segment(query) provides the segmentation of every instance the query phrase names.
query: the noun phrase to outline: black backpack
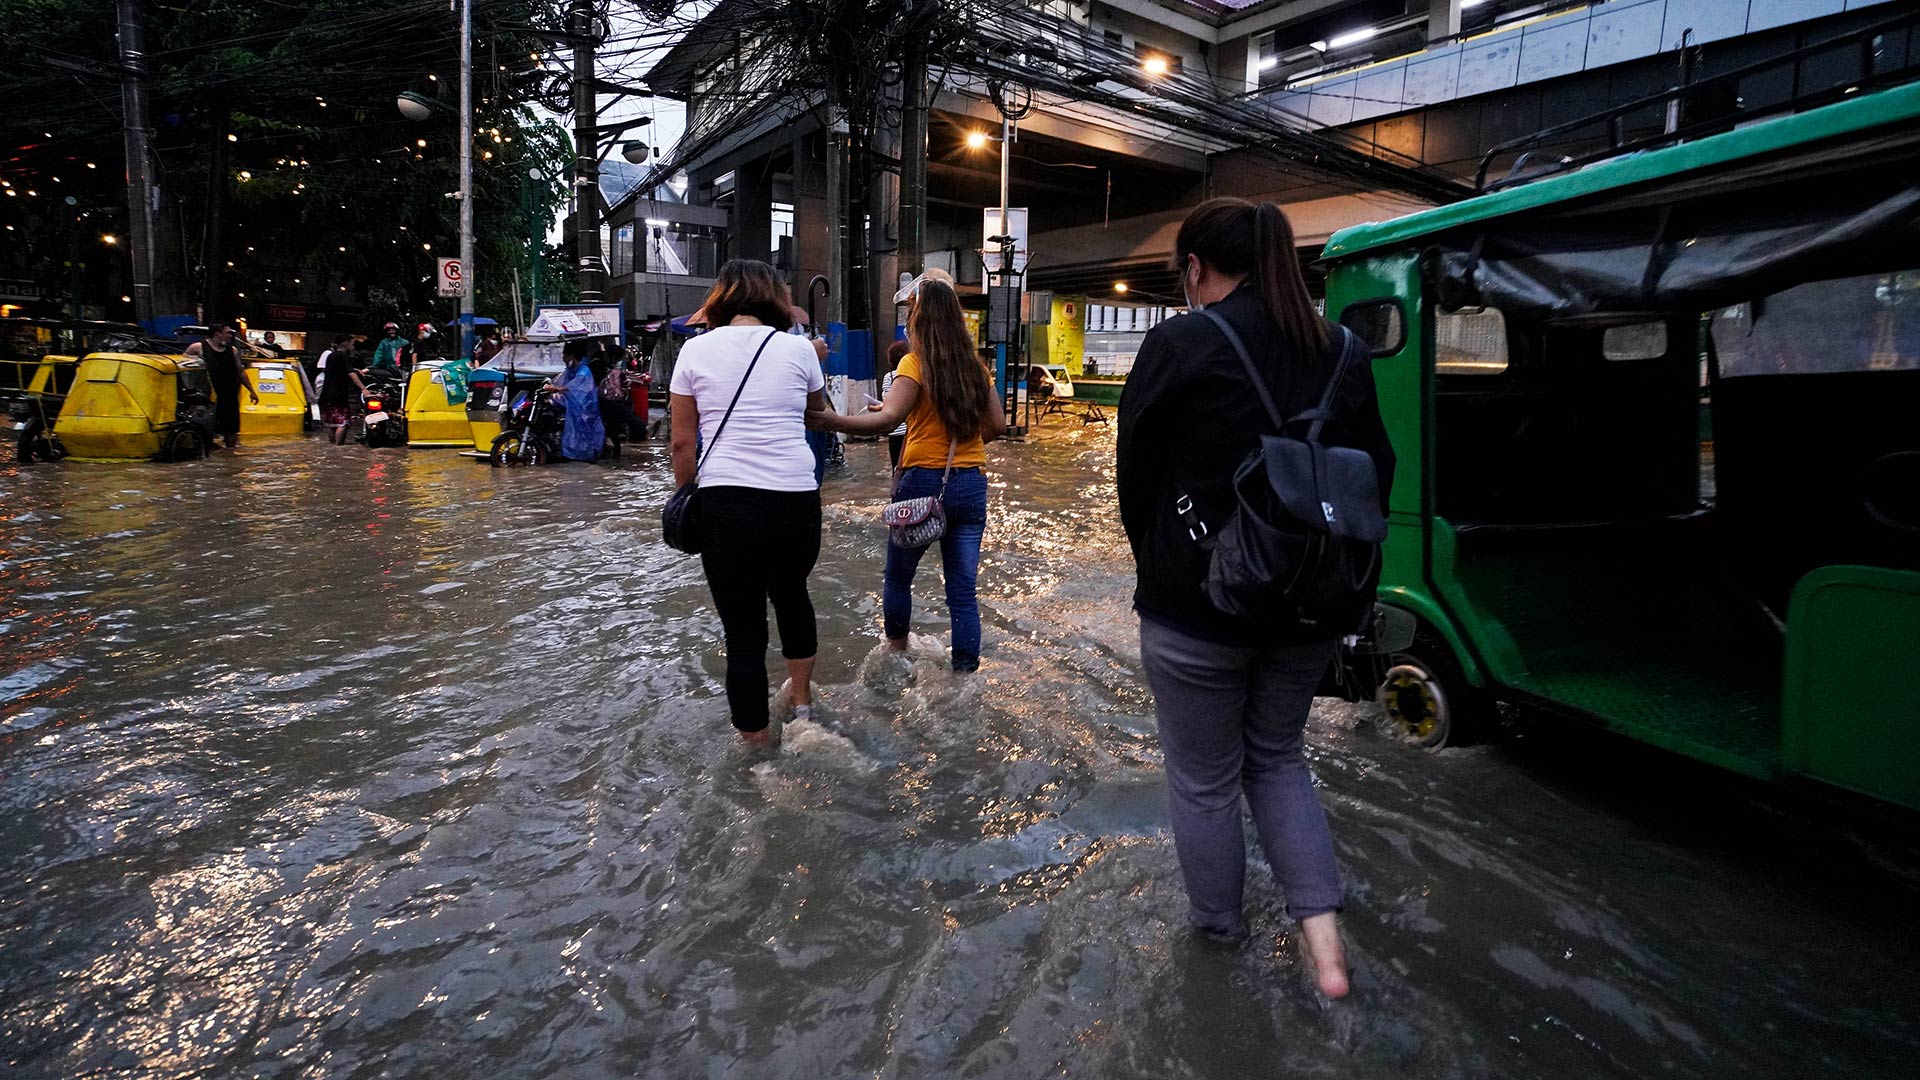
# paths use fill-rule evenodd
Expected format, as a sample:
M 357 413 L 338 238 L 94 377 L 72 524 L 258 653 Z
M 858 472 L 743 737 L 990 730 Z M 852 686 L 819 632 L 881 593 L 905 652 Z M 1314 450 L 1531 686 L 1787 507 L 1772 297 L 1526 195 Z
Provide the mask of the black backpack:
M 1378 472 L 1370 455 L 1359 449 L 1321 444 L 1320 436 L 1351 362 L 1364 349 L 1358 338 L 1343 326 L 1340 356 L 1318 407 L 1284 419 L 1240 337 L 1220 314 L 1205 309 L 1199 313 L 1216 324 L 1242 362 L 1275 428 L 1235 470 L 1232 486 L 1237 506 L 1219 528 L 1211 530 L 1199 519 L 1185 493 L 1176 490 L 1176 506 L 1194 539 L 1210 552 L 1204 590 L 1214 607 L 1233 616 L 1266 619 L 1292 619 L 1305 626 L 1324 625 L 1330 637 L 1351 633 L 1366 614 L 1377 586 L 1387 525 L 1380 506 Z M 1283 432 L 1302 421 L 1308 424 L 1303 438 L 1289 438 Z

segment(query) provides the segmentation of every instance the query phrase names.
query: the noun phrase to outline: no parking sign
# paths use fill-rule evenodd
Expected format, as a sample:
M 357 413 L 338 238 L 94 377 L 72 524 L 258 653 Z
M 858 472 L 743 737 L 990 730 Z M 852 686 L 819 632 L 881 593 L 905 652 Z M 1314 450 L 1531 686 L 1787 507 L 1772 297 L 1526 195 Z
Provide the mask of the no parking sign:
M 459 258 L 438 258 L 437 266 L 438 295 L 444 297 L 457 297 L 467 295 L 467 284 L 465 270 Z

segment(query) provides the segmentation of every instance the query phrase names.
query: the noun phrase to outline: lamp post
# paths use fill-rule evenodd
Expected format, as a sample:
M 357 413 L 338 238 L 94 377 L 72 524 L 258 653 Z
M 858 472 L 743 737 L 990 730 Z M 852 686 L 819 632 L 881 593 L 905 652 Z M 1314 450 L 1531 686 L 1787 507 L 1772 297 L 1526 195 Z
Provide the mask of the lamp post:
M 458 189 L 458 251 L 461 274 L 461 291 L 459 295 L 460 359 L 471 357 L 475 305 L 474 301 L 473 172 L 472 35 L 472 0 L 458 0 L 460 17 L 459 39 L 460 45 Z M 396 107 L 404 118 L 415 122 L 429 119 L 435 108 L 444 109 L 444 105 L 409 90 L 397 96 Z
M 1009 345 L 1017 345 L 1021 284 L 1016 266 L 1017 246 L 1010 229 L 1010 176 L 1012 116 L 1003 109 L 1000 142 L 1000 196 L 998 233 L 986 239 L 999 248 L 998 267 L 987 275 L 988 298 L 987 338 L 995 350 L 995 386 L 1003 397 L 1009 393 L 1008 373 L 1010 354 Z M 970 149 L 982 149 L 993 137 L 976 130 L 966 138 Z
M 472 356 L 475 269 L 474 264 L 472 159 L 473 155 L 472 51 L 472 0 L 460 0 L 461 21 L 460 30 L 460 75 L 459 174 L 459 253 L 462 282 L 460 298 L 460 360 Z

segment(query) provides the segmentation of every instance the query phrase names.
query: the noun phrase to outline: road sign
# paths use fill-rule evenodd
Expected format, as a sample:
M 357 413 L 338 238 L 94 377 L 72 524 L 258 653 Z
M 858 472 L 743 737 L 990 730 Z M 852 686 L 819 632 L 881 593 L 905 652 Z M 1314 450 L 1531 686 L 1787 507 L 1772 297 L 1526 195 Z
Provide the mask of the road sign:
M 998 206 L 983 210 L 982 252 L 984 268 L 989 272 L 998 272 L 1001 267 L 1001 245 L 992 239 L 1001 235 L 1002 217 Z M 1028 208 L 1008 208 L 1006 215 L 1007 234 L 1014 239 L 1013 270 L 1025 271 L 1030 253 L 1028 243 Z
M 447 297 L 459 297 L 467 294 L 467 280 L 461 261 L 456 258 L 438 258 L 437 265 L 438 296 Z

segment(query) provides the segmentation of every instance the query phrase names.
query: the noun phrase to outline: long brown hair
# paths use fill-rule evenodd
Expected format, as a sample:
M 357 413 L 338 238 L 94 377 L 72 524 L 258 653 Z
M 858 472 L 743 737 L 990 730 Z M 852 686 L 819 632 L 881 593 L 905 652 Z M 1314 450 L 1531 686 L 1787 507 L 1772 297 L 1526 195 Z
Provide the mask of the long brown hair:
M 785 283 L 770 264 L 752 259 L 733 259 L 721 266 L 703 307 L 709 326 L 723 327 L 739 316 L 752 317 L 768 327 L 783 330 L 793 326 L 794 318 Z
M 982 430 L 992 402 L 992 392 L 986 369 L 976 355 L 957 293 L 951 285 L 935 279 L 921 282 L 910 308 L 908 324 L 909 345 L 919 359 L 926 393 L 950 438 L 967 441 Z
M 1223 274 L 1247 276 L 1261 307 L 1277 328 L 1280 342 L 1295 354 L 1318 358 L 1331 353 L 1331 338 L 1327 324 L 1316 312 L 1301 272 L 1293 230 L 1282 211 L 1274 204 L 1221 196 L 1204 203 L 1186 217 L 1175 240 L 1175 268 L 1184 275 L 1189 255 Z

